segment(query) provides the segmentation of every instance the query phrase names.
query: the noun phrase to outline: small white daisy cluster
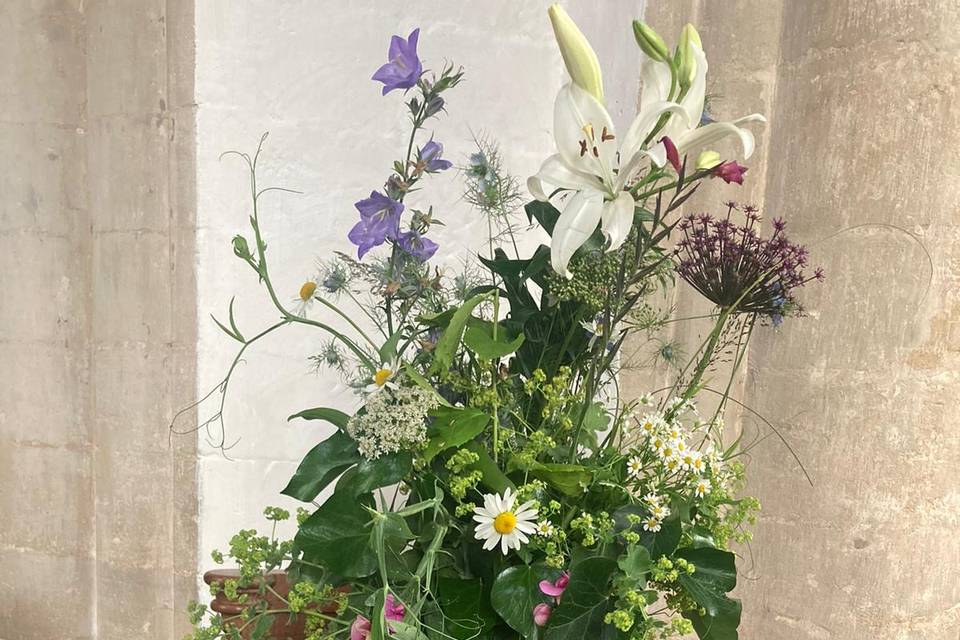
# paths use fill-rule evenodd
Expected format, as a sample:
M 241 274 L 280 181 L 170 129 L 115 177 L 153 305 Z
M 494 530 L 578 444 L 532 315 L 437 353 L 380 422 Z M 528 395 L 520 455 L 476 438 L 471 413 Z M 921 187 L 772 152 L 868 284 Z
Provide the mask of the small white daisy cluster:
M 692 492 L 697 499 L 702 499 L 708 495 L 713 487 L 711 479 L 722 463 L 712 444 L 707 444 L 703 451 L 696 448 L 703 445 L 702 435 L 699 443 L 692 443 L 697 431 L 706 427 L 696 416 L 696 408 L 691 402 L 676 398 L 668 404 L 666 413 L 650 412 L 638 420 L 638 446 L 627 462 L 627 471 L 630 478 L 645 486 Z M 660 530 L 662 521 L 670 515 L 669 499 L 652 491 L 642 499 L 650 515 L 642 522 L 644 530 L 655 532 Z M 681 419 L 690 414 L 695 418 L 691 430 L 684 426 Z
M 366 458 L 373 459 L 421 444 L 425 441 L 427 432 L 426 421 L 427 413 L 438 405 L 434 395 L 417 387 L 396 387 L 385 392 L 372 394 L 368 397 L 363 414 L 351 417 L 347 425 L 347 432 L 357 443 L 359 451 Z

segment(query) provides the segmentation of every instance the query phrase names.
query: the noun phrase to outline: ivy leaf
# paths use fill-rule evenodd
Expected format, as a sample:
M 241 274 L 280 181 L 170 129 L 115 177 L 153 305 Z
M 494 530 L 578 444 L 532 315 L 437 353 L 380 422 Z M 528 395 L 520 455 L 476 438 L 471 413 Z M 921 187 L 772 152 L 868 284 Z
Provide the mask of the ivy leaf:
M 377 569 L 377 557 L 370 544 L 370 515 L 364 507 L 372 505 L 372 500 L 358 500 L 348 492 L 335 491 L 329 499 L 301 524 L 295 538 L 295 543 L 303 552 L 305 561 L 322 565 L 331 573 L 348 578 L 362 578 L 370 575 Z
M 508 568 L 501 572 L 494 581 L 490 595 L 490 601 L 495 611 L 509 626 L 528 640 L 534 640 L 537 635 L 537 629 L 533 617 L 534 606 L 553 600 L 539 590 L 539 581 L 546 579 L 552 581 L 559 577 L 559 571 L 551 570 L 541 564 L 531 566 L 521 565 Z
M 478 580 L 466 580 L 448 577 L 438 577 L 436 596 L 443 613 L 443 618 L 447 623 L 443 632 L 459 640 L 482 640 L 490 637 L 491 631 L 496 623 L 496 616 L 483 592 L 483 583 Z
M 561 463 L 542 463 L 534 461 L 533 463 L 522 463 L 516 458 L 511 458 L 508 467 L 510 471 L 519 469 L 529 471 L 531 475 L 546 482 L 562 493 L 574 497 L 582 495 L 592 480 L 592 471 L 580 465 Z
M 288 417 L 288 421 L 298 418 L 309 420 L 321 420 L 326 421 L 332 424 L 342 431 L 345 431 L 350 417 L 349 415 L 341 411 L 330 408 L 320 407 L 318 408 L 308 409 Z
M 491 419 L 486 413 L 474 408 L 457 408 L 440 406 L 429 413 L 434 419 L 428 429 L 428 441 L 423 454 L 423 459 L 428 462 L 440 452 L 453 447 L 458 447 L 470 441 L 482 432 Z
M 707 547 L 702 548 L 685 548 L 676 553 L 676 557 L 686 559 L 697 567 L 693 574 L 680 573 L 679 582 L 683 588 L 704 612 L 702 616 L 698 610 L 684 612 L 684 616 L 691 620 L 701 640 L 737 640 L 742 607 L 740 602 L 725 595 L 736 586 L 736 575 L 735 556 L 730 552 Z
M 495 324 L 489 321 L 479 320 L 472 318 L 464 332 L 463 341 L 464 345 L 480 358 L 486 360 L 495 360 L 515 352 L 523 344 L 525 337 L 523 333 L 516 332 L 512 335 L 502 323 Z M 495 325 L 497 330 L 497 337 L 493 335 Z
M 316 498 L 318 494 L 345 470 L 361 460 L 355 441 L 343 432 L 338 431 L 309 451 L 303 459 L 295 473 L 281 493 L 304 502 L 309 502 Z
M 545 638 L 549 640 L 580 640 L 586 638 L 600 638 L 604 630 L 604 618 L 610 605 L 610 592 L 609 585 L 611 577 L 617 569 L 617 562 L 610 558 L 595 556 L 586 559 L 571 567 L 570 580 L 560 603 L 551 615 Z
M 362 459 L 359 464 L 347 471 L 341 478 L 337 485 L 336 493 L 345 493 L 355 499 L 376 489 L 396 484 L 412 471 L 412 456 L 410 452 L 402 451 L 392 454 L 384 455 L 376 459 Z

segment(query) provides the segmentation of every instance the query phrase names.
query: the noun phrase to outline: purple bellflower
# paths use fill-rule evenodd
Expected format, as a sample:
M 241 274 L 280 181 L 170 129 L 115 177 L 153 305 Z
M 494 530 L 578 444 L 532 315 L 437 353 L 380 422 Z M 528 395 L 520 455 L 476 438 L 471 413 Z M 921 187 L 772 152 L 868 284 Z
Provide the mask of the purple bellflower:
M 384 243 L 386 239 L 397 240 L 400 235 L 399 228 L 400 218 L 404 208 L 403 204 L 376 191 L 372 191 L 369 198 L 358 201 L 355 205 L 360 214 L 361 220 L 348 232 L 348 237 L 352 243 L 358 246 L 358 257 L 362 258 L 369 250 Z
M 427 173 L 433 173 L 446 170 L 453 166 L 451 161 L 441 158 L 443 151 L 443 145 L 430 139 L 419 151 L 419 159 L 418 166 L 422 166 Z
M 412 31 L 406 40 L 398 36 L 392 36 L 388 54 L 389 61 L 378 69 L 372 77 L 373 80 L 383 83 L 382 95 L 385 95 L 395 89 L 409 89 L 416 85 L 423 73 L 422 64 L 417 54 L 417 47 L 419 32 L 419 28 Z
M 398 243 L 401 249 L 413 257 L 424 263 L 434 255 L 438 248 L 437 244 L 416 231 L 410 231 L 402 234 L 399 237 Z

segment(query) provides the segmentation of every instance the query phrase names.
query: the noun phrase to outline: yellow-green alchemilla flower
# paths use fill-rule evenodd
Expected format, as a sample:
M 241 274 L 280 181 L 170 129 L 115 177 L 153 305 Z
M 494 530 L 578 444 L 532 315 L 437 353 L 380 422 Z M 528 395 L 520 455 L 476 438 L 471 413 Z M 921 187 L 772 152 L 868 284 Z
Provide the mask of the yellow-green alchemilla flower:
M 575 83 L 569 83 L 560 90 L 555 103 L 554 118 L 554 135 L 558 153 L 547 158 L 536 175 L 528 179 L 528 188 L 535 198 L 544 202 L 555 188 L 576 192 L 567 199 L 551 236 L 551 264 L 557 273 L 572 278 L 567 265 L 577 249 L 587 241 L 599 224 L 608 241 L 608 252 L 619 248 L 627 238 L 633 223 L 634 197 L 624 189 L 627 181 L 647 156 L 659 167 L 666 163 L 666 152 L 661 144 L 651 150 L 643 149 L 643 143 L 664 112 L 675 112 L 679 118 L 686 117 L 681 105 L 665 100 L 645 104 L 622 139 L 617 137 L 611 117 L 603 105 L 590 93 Z
M 677 99 L 683 111 L 672 115 L 662 129 L 655 134 L 658 141 L 667 136 L 675 145 L 681 157 L 688 154 L 696 153 L 731 135 L 737 136 L 742 146 L 743 158 L 749 158 L 755 147 L 754 135 L 741 125 L 753 122 L 767 122 L 762 114 L 751 114 L 729 122 L 702 122 L 706 92 L 707 60 L 695 29 L 688 25 L 681 36 L 680 76 L 690 81 L 685 92 Z M 642 89 L 640 104 L 641 112 L 677 97 L 671 93 L 672 72 L 668 63 L 644 55 L 641 70 Z
M 572 81 L 603 104 L 604 98 L 602 76 L 598 59 L 594 51 L 584 35 L 563 8 L 557 3 L 548 8 L 548 13 L 562 57 Z

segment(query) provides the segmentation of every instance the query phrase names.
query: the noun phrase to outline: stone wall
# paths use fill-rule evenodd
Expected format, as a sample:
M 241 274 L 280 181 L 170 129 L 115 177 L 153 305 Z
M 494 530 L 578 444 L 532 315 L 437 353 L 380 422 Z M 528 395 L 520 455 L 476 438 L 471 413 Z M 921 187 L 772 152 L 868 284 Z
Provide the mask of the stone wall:
M 709 91 L 721 90 L 714 113 L 721 118 L 763 109 L 771 119 L 742 190 L 706 193 L 693 207 L 716 207 L 719 197 L 757 201 L 769 216 L 783 215 L 827 272 L 827 282 L 803 292 L 810 316 L 755 334 L 740 400 L 774 421 L 815 482 L 810 488 L 786 447 L 771 436 L 750 451 L 751 488 L 765 506 L 754 544 L 743 550 L 744 639 L 802 640 L 848 638 L 886 640 L 955 640 L 960 633 L 960 482 L 956 473 L 960 443 L 954 423 L 960 412 L 960 158 L 958 154 L 960 51 L 958 4 L 951 1 L 878 2 L 863 0 L 748 1 L 730 2 L 650 2 L 646 19 L 665 33 L 674 33 L 686 20 L 699 24 L 711 66 Z M 748 438 L 770 431 L 750 413 L 740 423 Z
M 0 6 L 0 133 L 4 159 L 0 179 L 0 359 L 0 493 L 0 638 L 6 640 L 175 638 L 185 632 L 183 610 L 194 591 L 196 556 L 195 440 L 169 440 L 167 427 L 176 408 L 193 396 L 195 361 L 193 113 L 193 2 L 166 0 L 137 2 L 13 0 Z

